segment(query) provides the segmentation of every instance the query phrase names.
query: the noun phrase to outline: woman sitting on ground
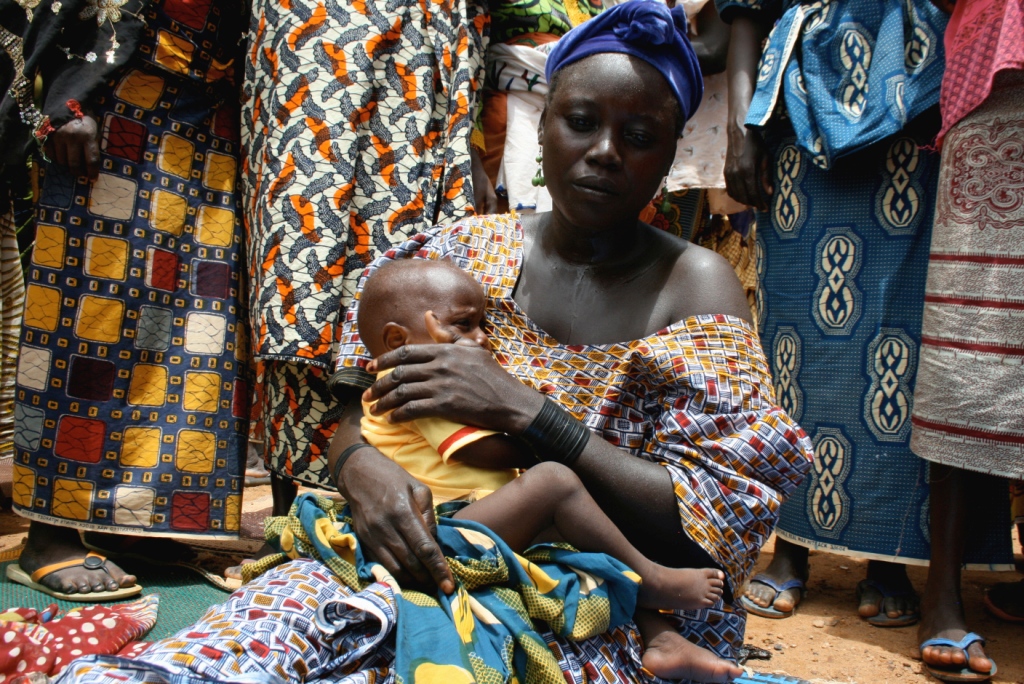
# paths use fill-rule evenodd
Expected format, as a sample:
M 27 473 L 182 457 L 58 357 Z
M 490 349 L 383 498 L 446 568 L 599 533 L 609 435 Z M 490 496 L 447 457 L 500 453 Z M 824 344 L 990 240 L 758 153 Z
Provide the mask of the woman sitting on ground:
M 682 125 L 700 100 L 700 76 L 681 14 L 653 0 L 636 0 L 602 14 L 567 34 L 548 63 L 550 91 L 542 123 L 543 175 L 553 198 L 554 211 L 521 219 L 514 215 L 481 217 L 429 231 L 387 253 L 376 265 L 403 258 L 447 258 L 484 284 L 490 350 L 450 344 L 405 346 L 371 361 L 354 328 L 359 301 L 346 313 L 337 380 L 343 388 L 363 389 L 379 415 L 391 411 L 393 422 L 433 416 L 532 439 L 538 453 L 567 463 L 600 506 L 639 551 L 664 566 L 720 568 L 726 574 L 725 599 L 709 609 L 664 614 L 693 650 L 694 668 L 686 679 L 707 680 L 702 663 L 734 658 L 745 631 L 745 616 L 733 603 L 776 522 L 778 507 L 808 471 L 811 445 L 801 430 L 775 403 L 767 366 L 741 286 L 729 265 L 719 255 L 653 229 L 637 220 L 670 166 Z M 321 562 L 297 558 L 261 575 L 177 638 L 157 642 L 133 662 L 83 660 L 68 673 L 77 682 L 104 681 L 113 668 L 128 681 L 163 681 L 155 673 L 195 672 L 206 678 L 264 671 L 306 681 L 350 675 L 347 683 L 388 676 L 395 666 L 392 635 L 416 627 L 396 622 L 393 592 L 379 583 L 345 600 L 373 612 L 374 622 L 343 627 L 325 625 L 323 604 L 350 594 Z M 430 490 L 360 437 L 361 403 L 352 391 L 330 455 L 339 489 L 351 505 L 352 528 L 368 552 L 406 587 L 415 581 L 453 589 L 453 575 L 437 538 Z M 632 624 L 576 642 L 541 632 L 567 681 L 649 681 L 639 662 L 643 647 Z M 549 417 L 553 406 L 563 435 L 582 423 L 592 434 L 572 461 L 549 431 L 527 430 L 544 407 Z M 373 373 L 391 368 L 392 372 L 375 383 Z M 205 634 L 194 647 L 186 632 Z

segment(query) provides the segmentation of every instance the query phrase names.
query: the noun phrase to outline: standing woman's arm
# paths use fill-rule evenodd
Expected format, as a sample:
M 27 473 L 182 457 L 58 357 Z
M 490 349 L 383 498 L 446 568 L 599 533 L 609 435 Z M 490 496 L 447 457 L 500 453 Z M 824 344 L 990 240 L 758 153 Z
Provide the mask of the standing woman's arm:
M 758 132 L 746 127 L 744 122 L 756 87 L 759 63 L 763 42 L 770 29 L 751 12 L 740 12 L 733 18 L 727 63 L 728 91 L 727 149 L 725 175 L 728 194 L 736 201 L 767 211 L 772 189 L 768 156 Z
M 726 70 L 730 36 L 730 27 L 722 21 L 713 2 L 709 0 L 694 18 L 697 35 L 691 42 L 698 59 L 702 73 L 705 77 L 721 73 Z

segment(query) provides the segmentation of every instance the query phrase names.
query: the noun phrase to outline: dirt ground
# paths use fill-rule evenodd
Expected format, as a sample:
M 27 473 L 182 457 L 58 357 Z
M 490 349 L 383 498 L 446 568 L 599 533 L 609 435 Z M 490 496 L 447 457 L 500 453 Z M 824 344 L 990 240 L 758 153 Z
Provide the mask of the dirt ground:
M 856 616 L 855 586 L 865 575 L 866 562 L 820 552 L 812 552 L 808 594 L 794 616 L 784 620 L 772 620 L 750 616 L 745 642 L 768 650 L 773 657 L 768 661 L 751 661 L 747 664 L 754 670 L 787 674 L 806 679 L 815 684 L 907 684 L 933 682 L 915 658 L 917 628 L 881 629 L 870 626 Z M 1021 577 L 1019 573 L 966 572 L 964 578 L 964 597 L 971 628 L 988 639 L 988 651 L 1000 669 L 993 681 L 999 684 L 1024 684 L 1024 625 L 1007 624 L 992 617 L 983 609 L 982 598 L 985 589 L 1000 581 L 1014 581 Z M 27 521 L 9 512 L 0 512 L 0 551 L 20 545 L 27 531 Z M 269 487 L 258 487 L 247 491 L 245 511 L 260 509 L 269 504 Z M 910 576 L 916 587 L 922 590 L 926 577 L 926 567 L 910 567 Z M 770 562 L 773 545 L 770 541 L 757 565 L 760 571 Z
M 866 562 L 812 550 L 807 596 L 792 617 L 778 621 L 750 615 L 745 642 L 770 650 L 771 661 L 751 661 L 747 664 L 754 670 L 782 673 L 806 679 L 816 684 L 911 684 L 915 682 L 934 682 L 917 659 L 917 626 L 884 629 L 873 627 L 856 615 L 855 586 L 865 576 Z M 984 609 L 982 601 L 985 589 L 996 583 L 1020 579 L 1021 574 L 1013 572 L 965 572 L 963 579 L 963 596 L 970 628 L 988 639 L 987 653 L 997 662 L 999 671 L 992 681 L 1001 684 L 1024 684 L 1024 624 L 1008 624 L 993 617 Z M 926 567 L 909 567 L 909 576 L 919 592 L 924 588 L 927 571 Z M 758 571 L 771 561 L 773 543 L 769 543 L 759 560 Z

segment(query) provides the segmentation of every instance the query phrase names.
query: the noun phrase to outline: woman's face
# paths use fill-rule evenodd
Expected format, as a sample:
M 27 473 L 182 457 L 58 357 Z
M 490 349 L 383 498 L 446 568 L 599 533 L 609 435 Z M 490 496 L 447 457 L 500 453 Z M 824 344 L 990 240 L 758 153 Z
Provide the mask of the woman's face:
M 638 58 L 618 53 L 603 53 L 588 57 L 565 68 L 560 74 L 543 116 L 540 135 L 546 184 L 553 200 L 554 210 L 573 224 L 594 229 L 613 229 L 627 222 L 635 222 L 640 212 L 656 193 L 674 158 L 676 146 L 675 124 L 678 105 L 665 79 L 655 68 Z

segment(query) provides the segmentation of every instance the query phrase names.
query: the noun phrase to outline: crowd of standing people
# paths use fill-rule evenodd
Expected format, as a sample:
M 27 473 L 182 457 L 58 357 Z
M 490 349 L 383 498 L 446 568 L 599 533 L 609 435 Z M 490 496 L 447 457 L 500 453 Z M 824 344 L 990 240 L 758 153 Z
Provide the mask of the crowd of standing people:
M 880 628 L 917 625 L 924 665 L 939 679 L 987 682 L 998 669 L 964 618 L 960 568 L 1014 569 L 1010 526 L 1023 523 L 1024 418 L 1018 407 L 1024 373 L 1024 4 L 1019 0 L 818 0 L 625 0 L 448 0 L 0 0 L 0 214 L 0 421 L 12 425 L 13 510 L 31 521 L 26 546 L 7 577 L 54 597 L 91 602 L 129 598 L 143 590 L 114 560 L 118 554 L 189 555 L 188 540 L 238 537 L 247 447 L 257 443 L 272 477 L 275 515 L 313 510 L 298 485 L 341 493 L 350 507 L 335 522 L 361 551 L 354 558 L 316 546 L 318 524 L 302 517 L 306 546 L 274 537 L 274 554 L 246 566 L 244 587 L 191 631 L 205 633 L 182 665 L 180 641 L 159 642 L 135 663 L 87 660 L 67 681 L 170 681 L 180 670 L 211 679 L 264 670 L 285 681 L 349 676 L 354 683 L 404 675 L 405 654 L 386 634 L 402 628 L 403 588 L 469 582 L 449 561 L 458 551 L 439 530 L 430 490 L 366 442 L 359 429 L 366 411 L 404 421 L 435 417 L 532 440 L 538 459 L 563 462 L 638 552 L 662 565 L 717 569 L 724 578 L 723 596 L 710 608 L 662 613 L 672 633 L 684 636 L 673 675 L 688 681 L 731 681 L 748 613 L 784 620 L 805 600 L 812 548 L 869 560 L 855 600 L 859 617 Z M 485 286 L 486 345 L 410 345 L 371 359 L 356 323 L 366 276 L 388 263 L 413 258 L 448 259 Z M 552 669 L 572 681 L 646 680 L 642 637 L 631 619 L 576 638 L 544 625 L 535 633 Z M 993 588 L 985 603 L 997 617 L 1024 622 L 1024 581 Z M 253 632 L 240 616 L 255 606 L 272 607 L 277 624 Z M 761 546 L 775 533 L 774 556 L 764 572 L 751 576 Z M 22 265 L 14 232 L 23 224 L 35 237 Z M 930 565 L 920 599 L 906 565 Z M 266 639 L 294 642 L 281 656 L 259 652 Z M 341 600 L 344 617 L 325 625 L 323 612 Z M 232 667 L 221 656 L 242 633 Z M 486 668 L 520 667 L 493 654 Z

